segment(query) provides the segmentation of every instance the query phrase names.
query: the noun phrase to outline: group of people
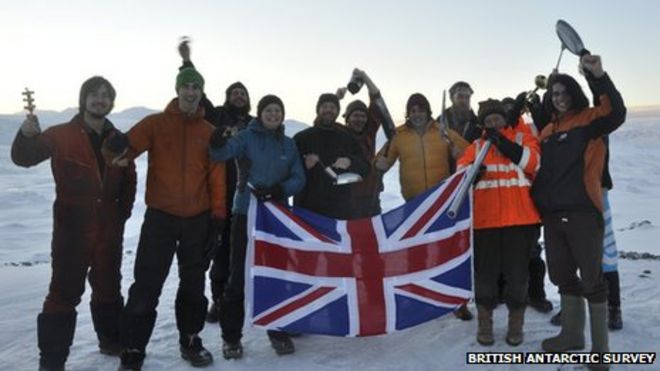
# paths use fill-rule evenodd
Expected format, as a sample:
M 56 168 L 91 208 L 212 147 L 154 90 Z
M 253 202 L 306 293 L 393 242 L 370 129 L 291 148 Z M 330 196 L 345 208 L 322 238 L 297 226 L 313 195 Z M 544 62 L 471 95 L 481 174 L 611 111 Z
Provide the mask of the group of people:
M 593 351 L 607 351 L 607 287 L 602 268 L 605 221 L 603 214 L 608 205 L 602 178 L 607 156 L 607 135 L 624 122 L 626 112 L 620 95 L 603 69 L 599 56 L 582 56 L 581 64 L 595 98 L 593 109 L 575 79 L 565 74 L 551 74 L 545 98 L 535 100 L 523 93 L 516 99 L 483 101 L 476 114 L 470 109 L 471 85 L 460 80 L 449 89 L 452 105 L 434 120 L 429 100 L 421 93 L 412 94 L 406 104 L 406 122 L 397 128 L 384 146 L 376 152 L 376 133 L 387 119 L 380 91 L 365 71 L 355 69 L 352 74 L 368 88 L 369 105 L 355 99 L 344 111 L 345 124 L 337 122 L 345 88 L 319 96 L 313 125 L 290 138 L 284 132 L 285 103 L 276 95 L 265 95 L 257 104 L 256 117 L 251 116 L 251 103 L 247 88 L 239 81 L 226 88 L 224 105 L 216 107 L 204 93 L 205 80 L 191 61 L 189 45 L 183 41 L 178 48 L 183 61 L 175 81 L 176 96 L 163 111 L 145 118 L 123 134 L 107 119 L 117 94 L 109 81 L 96 75 L 81 85 L 79 112 L 70 122 L 41 130 L 36 116 L 29 114 L 12 144 L 12 159 L 18 166 L 32 166 L 50 158 L 56 189 L 52 250 L 52 275 L 49 291 L 37 320 L 40 370 L 63 370 L 73 340 L 78 306 L 88 277 L 92 290 L 90 306 L 100 352 L 121 357 L 121 370 L 140 370 L 155 323 L 159 298 L 173 260 L 177 256 L 179 280 L 175 309 L 181 357 L 197 368 L 214 362 L 199 336 L 205 322 L 219 322 L 223 339 L 222 354 L 225 359 L 239 359 L 243 356 L 244 281 L 247 240 L 247 212 L 252 194 L 262 201 L 284 202 L 293 197 L 293 205 L 335 219 L 353 219 L 379 215 L 383 175 L 398 159 L 402 198 L 410 201 L 474 161 L 482 147 L 490 145 L 474 185 L 474 285 L 478 319 L 477 340 L 482 345 L 494 344 L 492 311 L 502 300 L 510 310 L 506 342 L 515 347 L 523 342 L 524 313 L 527 304 L 545 313 L 553 309 L 543 290 L 544 267 L 538 242 L 542 224 L 549 274 L 561 295 L 561 333 L 542 342 L 543 350 L 558 352 L 584 348 L 585 297 L 589 305 Z M 126 220 L 130 217 L 136 191 L 135 158 L 147 151 L 146 208 L 135 259 L 134 278 L 125 303 L 120 291 L 123 231 Z M 292 334 L 281 331 L 266 332 L 278 356 L 295 352 Z M 363 181 L 338 186 L 336 175 L 358 173 Z M 473 315 L 464 304 L 454 312 L 459 319 L 470 320 Z M 211 303 L 205 297 L 205 275 L 210 263 Z M 610 326 L 614 306 L 621 326 L 619 302 L 610 303 Z M 523 119 L 523 111 L 530 110 L 535 122 Z

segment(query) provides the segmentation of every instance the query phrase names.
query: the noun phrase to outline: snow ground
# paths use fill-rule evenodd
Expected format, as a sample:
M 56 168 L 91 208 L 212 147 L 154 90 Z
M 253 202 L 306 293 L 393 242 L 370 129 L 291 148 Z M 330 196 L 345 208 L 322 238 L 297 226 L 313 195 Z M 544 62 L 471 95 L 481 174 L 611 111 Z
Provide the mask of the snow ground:
M 273 353 L 263 331 L 247 328 L 244 339 L 245 357 L 239 361 L 227 361 L 221 358 L 218 325 L 207 325 L 202 334 L 205 344 L 215 357 L 215 363 L 207 370 L 434 370 L 438 369 L 525 370 L 533 366 L 467 366 L 465 353 L 473 351 L 496 351 L 538 352 L 542 339 L 558 331 L 548 323 L 550 315 L 529 310 L 526 315 L 525 342 L 514 349 L 504 342 L 506 327 L 506 309 L 500 306 L 495 313 L 495 346 L 487 348 L 475 343 L 476 321 L 462 322 L 450 316 L 392 335 L 369 338 L 345 339 L 320 336 L 305 336 L 295 339 L 297 350 L 293 356 L 278 357 Z M 49 165 L 45 163 L 31 169 L 17 168 L 9 159 L 10 144 L 19 122 L 14 118 L 0 117 L 0 237 L 0 329 L 0 370 L 28 370 L 37 368 L 36 321 L 50 279 L 49 252 L 52 212 L 53 186 Z M 619 250 L 647 252 L 660 255 L 660 147 L 660 114 L 631 118 L 611 139 L 611 169 L 616 188 L 610 193 Z M 619 261 L 622 286 L 624 329 L 609 335 L 612 351 L 660 351 L 660 316 L 655 312 L 660 306 L 660 260 L 623 260 Z M 177 281 L 175 268 L 166 283 L 159 308 L 159 315 L 145 362 L 144 370 L 178 370 L 191 369 L 179 356 L 177 346 L 178 336 L 174 322 L 174 299 Z M 88 306 L 89 289 L 80 305 L 75 339 L 67 365 L 69 370 L 116 370 L 119 360 L 98 353 Z M 144 155 L 138 163 L 140 181 L 133 215 L 126 228 L 122 287 L 125 294 L 131 283 L 135 249 L 144 210 L 143 202 L 145 161 Z M 386 190 L 382 197 L 384 209 L 400 204 L 397 169 L 392 169 L 385 178 Z M 613 370 L 660 370 L 660 360 L 652 366 L 614 366 Z M 545 281 L 549 297 L 557 306 L 559 298 L 553 285 Z M 574 370 L 579 366 L 535 366 L 539 370 Z M 116 117 L 114 121 L 121 128 L 129 127 L 134 118 Z M 641 227 L 629 227 L 643 221 L 651 222 Z M 295 130 L 301 126 L 294 124 L 290 126 Z

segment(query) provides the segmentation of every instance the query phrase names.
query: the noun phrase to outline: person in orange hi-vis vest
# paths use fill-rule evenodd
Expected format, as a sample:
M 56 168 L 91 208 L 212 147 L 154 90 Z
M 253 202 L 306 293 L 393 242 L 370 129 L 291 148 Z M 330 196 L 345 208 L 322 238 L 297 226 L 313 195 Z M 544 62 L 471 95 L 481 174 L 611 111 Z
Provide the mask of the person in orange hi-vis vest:
M 530 187 L 540 163 L 540 152 L 538 140 L 528 130 L 508 125 L 504 108 L 501 101 L 490 99 L 480 103 L 478 118 L 481 125 L 485 127 L 483 138 L 475 140 L 458 161 L 457 166 L 461 169 L 473 163 L 478 153 L 488 139 L 492 144 L 483 162 L 483 170 L 474 187 L 474 254 L 475 300 L 477 305 L 478 319 L 477 341 L 483 345 L 494 345 L 492 313 L 498 302 L 498 277 L 502 274 L 506 282 L 504 298 L 509 311 L 508 327 L 506 342 L 515 347 L 523 342 L 523 328 L 528 280 L 528 265 L 531 251 L 536 241 L 536 231 L 540 218 L 530 195 Z

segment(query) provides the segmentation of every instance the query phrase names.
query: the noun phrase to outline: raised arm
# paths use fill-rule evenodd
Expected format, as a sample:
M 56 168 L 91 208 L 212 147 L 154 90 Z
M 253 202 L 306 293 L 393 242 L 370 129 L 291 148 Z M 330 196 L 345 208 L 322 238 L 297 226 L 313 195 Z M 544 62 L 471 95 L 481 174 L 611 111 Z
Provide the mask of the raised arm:
M 11 153 L 12 160 L 16 165 L 24 167 L 34 166 L 51 157 L 53 149 L 52 141 L 46 133 L 42 133 L 39 125 L 38 118 L 34 115 L 28 115 L 22 124 L 12 144 Z

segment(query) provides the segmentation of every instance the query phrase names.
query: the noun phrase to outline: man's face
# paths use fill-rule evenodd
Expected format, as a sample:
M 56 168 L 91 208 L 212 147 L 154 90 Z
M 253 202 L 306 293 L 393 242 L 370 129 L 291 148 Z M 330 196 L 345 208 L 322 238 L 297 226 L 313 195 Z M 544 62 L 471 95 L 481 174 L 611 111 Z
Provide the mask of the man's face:
M 338 115 L 339 109 L 334 103 L 330 102 L 325 102 L 320 105 L 318 112 L 318 116 L 322 124 L 326 124 L 327 125 L 331 124 L 335 122 Z
M 429 120 L 429 116 L 428 111 L 416 105 L 411 107 L 408 116 L 410 121 L 414 127 L 421 127 L 427 124 Z
M 493 113 L 495 114 L 490 114 L 484 118 L 484 126 L 487 128 L 492 128 L 499 129 L 505 127 L 507 124 L 505 117 L 498 113 Z
M 85 112 L 89 114 L 95 118 L 104 118 L 108 114 L 109 114 L 113 106 L 113 101 L 108 87 L 104 84 L 99 87 L 96 91 L 90 92 L 87 96 L 85 100 Z
M 508 114 L 513 111 L 514 105 L 513 103 L 507 103 L 502 105 L 505 111 Z
M 551 97 L 554 108 L 561 114 L 563 114 L 570 110 L 572 104 L 572 100 L 569 94 L 567 93 L 565 85 L 558 82 L 552 85 L 552 93 Z
M 196 112 L 202 96 L 202 91 L 198 85 L 194 83 L 186 83 L 181 85 L 178 91 L 178 96 L 179 108 L 183 113 L 192 114 Z
M 472 94 L 468 88 L 463 87 L 457 89 L 451 97 L 452 104 L 454 108 L 457 108 L 463 110 L 470 110 L 470 99 Z
M 230 104 L 231 105 L 237 108 L 242 108 L 246 106 L 248 102 L 248 95 L 246 90 L 240 87 L 236 87 L 230 91 L 228 99 Z
M 261 114 L 261 120 L 263 124 L 266 129 L 272 130 L 278 127 L 282 123 L 283 119 L 283 113 L 281 108 L 278 104 L 272 103 L 266 106 L 263 110 Z
M 347 124 L 349 128 L 358 133 L 362 132 L 367 122 L 367 113 L 361 110 L 356 110 L 349 115 L 347 119 Z

